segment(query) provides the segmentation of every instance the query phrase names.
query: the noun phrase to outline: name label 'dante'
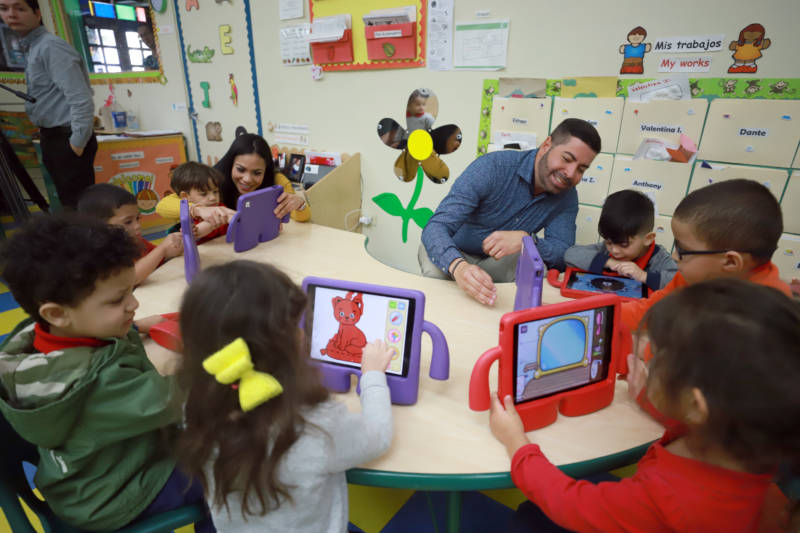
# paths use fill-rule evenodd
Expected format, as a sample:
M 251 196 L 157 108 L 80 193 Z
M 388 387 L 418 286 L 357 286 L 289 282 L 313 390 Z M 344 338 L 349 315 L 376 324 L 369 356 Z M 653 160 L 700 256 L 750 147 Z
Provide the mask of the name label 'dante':
M 738 134 L 739 136 L 750 137 L 766 137 L 768 134 L 768 130 L 760 128 L 740 128 Z

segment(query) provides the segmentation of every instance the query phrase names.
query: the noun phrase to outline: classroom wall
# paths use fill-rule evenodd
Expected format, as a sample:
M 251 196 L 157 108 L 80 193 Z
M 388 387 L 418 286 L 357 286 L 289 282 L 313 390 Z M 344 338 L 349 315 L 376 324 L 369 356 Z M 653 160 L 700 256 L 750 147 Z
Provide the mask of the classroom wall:
M 771 0 L 758 4 L 754 2 L 711 0 L 703 2 L 678 0 L 662 5 L 624 0 L 603 5 L 587 0 L 577 0 L 568 4 L 510 0 L 490 3 L 473 0 L 456 1 L 454 22 L 474 21 L 476 10 L 490 10 L 488 19 L 511 18 L 507 68 L 496 72 L 431 71 L 425 68 L 339 72 L 326 72 L 319 82 L 312 79 L 310 66 L 292 67 L 281 65 L 278 36 L 279 29 L 308 19 L 308 4 L 304 5 L 305 18 L 281 22 L 278 18 L 278 1 L 249 0 L 253 52 L 264 137 L 272 144 L 275 135 L 268 130 L 268 122 L 309 125 L 309 148 L 362 154 L 363 199 L 362 212 L 373 217 L 373 224 L 362 229 L 367 238 L 367 251 L 382 261 L 411 272 L 419 271 L 416 258 L 420 229 L 411 223 L 407 242 L 401 242 L 401 218 L 388 216 L 370 200 L 379 193 L 393 192 L 406 206 L 414 187 L 395 178 L 391 168 L 398 153 L 382 144 L 375 133 L 378 119 L 390 117 L 404 125 L 405 103 L 410 92 L 417 87 L 429 87 L 439 98 L 439 111 L 435 126 L 456 122 L 463 131 L 463 147 L 443 158 L 452 171 L 449 183 L 438 186 L 426 180 L 417 206 L 435 209 L 455 178 L 474 159 L 484 78 L 513 77 L 559 78 L 577 76 L 618 76 L 622 56 L 617 51 L 631 28 L 640 25 L 648 30 L 648 42 L 661 37 L 724 34 L 727 41 L 735 40 L 740 29 L 753 21 L 763 24 L 773 45 L 758 62 L 758 78 L 800 77 L 796 53 L 800 48 L 800 36 L 795 27 L 800 17 L 800 4 L 794 0 Z M 248 39 L 241 31 L 232 35 L 237 53 L 223 56 L 219 53 L 218 26 L 225 23 L 240 29 L 244 0 L 231 3 L 199 0 L 199 8 L 187 13 L 185 0 L 176 0 L 164 14 L 156 14 L 156 22 L 162 29 L 159 39 L 167 84 L 116 84 L 116 94 L 121 106 L 138 112 L 142 129 L 178 129 L 186 134 L 191 159 L 198 157 L 188 111 L 173 110 L 172 104 L 188 101 L 177 28 L 178 18 L 183 21 L 185 34 L 206 33 L 209 43 L 216 43 L 217 53 L 212 66 L 222 73 L 250 68 L 250 55 L 241 44 Z M 731 61 L 728 49 L 710 54 L 713 58 L 711 71 L 691 77 L 722 77 Z M 645 56 L 645 73 L 641 77 L 658 77 L 657 62 L 667 54 L 651 52 Z M 240 120 L 218 112 L 225 131 L 232 131 Z M 199 156 L 221 156 L 228 143 L 220 143 Z M 108 94 L 108 88 L 96 85 L 95 100 L 99 106 Z M 385 0 L 380 7 L 406 5 L 404 0 Z
M 378 259 L 411 272 L 419 271 L 416 258 L 420 231 L 412 222 L 407 243 L 400 241 L 401 218 L 388 216 L 371 201 L 372 196 L 385 192 L 395 193 L 405 206 L 413 193 L 412 184 L 399 182 L 391 170 L 397 153 L 381 143 L 374 129 L 379 118 L 392 117 L 402 124 L 407 95 L 418 86 L 430 87 L 440 99 L 436 126 L 454 122 L 462 128 L 464 140 L 460 150 L 443 158 L 451 170 L 451 181 L 439 186 L 426 180 L 418 206 L 436 207 L 454 179 L 475 157 L 483 79 L 501 77 L 543 77 L 618 75 L 621 59 L 618 49 L 631 27 L 643 25 L 651 38 L 724 33 L 728 41 L 736 38 L 741 27 L 758 20 L 774 38 L 772 46 L 759 61 L 759 77 L 800 77 L 800 64 L 796 60 L 796 50 L 800 50 L 800 37 L 792 21 L 800 20 L 800 4 L 791 0 L 766 2 L 763 6 L 741 1 L 673 2 L 661 10 L 652 4 L 626 0 L 603 6 L 587 0 L 566 3 L 515 1 L 489 3 L 472 0 L 459 0 L 455 6 L 455 22 L 473 20 L 478 9 L 491 9 L 490 18 L 511 18 L 507 69 L 496 72 L 436 72 L 424 69 L 347 72 L 326 72 L 322 81 L 312 81 L 309 67 L 281 67 L 276 35 L 280 27 L 298 22 L 277 20 L 277 5 L 269 2 L 253 3 L 254 37 L 259 78 L 272 81 L 261 85 L 262 121 L 309 124 L 311 147 L 362 153 L 362 170 L 364 181 L 363 212 L 373 217 L 373 225 L 362 228 L 368 239 L 367 250 Z M 722 77 L 730 63 L 730 51 L 713 53 L 712 71 L 699 77 Z M 657 62 L 662 54 L 646 54 L 645 75 L 657 76 Z

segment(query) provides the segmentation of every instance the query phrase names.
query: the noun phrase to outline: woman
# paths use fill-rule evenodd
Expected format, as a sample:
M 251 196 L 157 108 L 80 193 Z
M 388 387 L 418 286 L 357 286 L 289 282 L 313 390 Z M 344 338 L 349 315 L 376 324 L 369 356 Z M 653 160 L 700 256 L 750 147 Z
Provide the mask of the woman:
M 243 128 L 239 128 L 235 139 L 226 153 L 214 167 L 222 173 L 225 179 L 220 190 L 220 198 L 225 207 L 190 206 L 191 217 L 198 217 L 217 225 L 227 223 L 236 209 L 238 197 L 243 194 L 274 185 L 281 185 L 285 190 L 278 198 L 278 204 L 274 212 L 277 218 L 281 218 L 290 212 L 293 220 L 304 222 L 310 219 L 311 211 L 300 194 L 295 193 L 289 180 L 282 174 L 274 171 L 270 147 L 262 137 L 256 134 L 247 133 Z M 159 215 L 170 220 L 179 220 L 180 200 L 178 196 L 170 194 L 164 197 L 155 208 Z

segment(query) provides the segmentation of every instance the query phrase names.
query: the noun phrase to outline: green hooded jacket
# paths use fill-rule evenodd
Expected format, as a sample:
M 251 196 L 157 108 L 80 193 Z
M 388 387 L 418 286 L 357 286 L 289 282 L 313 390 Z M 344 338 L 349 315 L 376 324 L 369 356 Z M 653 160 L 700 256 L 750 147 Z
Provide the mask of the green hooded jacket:
M 159 429 L 177 423 L 181 417 L 180 398 L 173 379 L 160 376 L 148 359 L 138 333 L 131 329 L 125 338 L 109 338 L 110 344 L 99 348 L 87 346 L 54 351 L 47 354 L 37 353 L 33 346 L 35 321 L 28 319 L 18 325 L 0 346 L 0 411 L 20 436 L 38 447 L 40 456 L 35 482 L 51 509 L 66 521 L 80 528 L 90 530 L 115 530 L 128 524 L 152 502 L 166 483 L 175 465 Z

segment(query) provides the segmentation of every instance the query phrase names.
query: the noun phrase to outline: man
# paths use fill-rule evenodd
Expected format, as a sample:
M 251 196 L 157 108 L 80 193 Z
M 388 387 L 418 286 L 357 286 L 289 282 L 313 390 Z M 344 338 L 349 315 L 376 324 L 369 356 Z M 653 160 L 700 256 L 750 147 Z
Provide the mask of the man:
M 29 95 L 37 100 L 32 103 L 26 101 L 26 111 L 32 122 L 40 128 L 43 162 L 54 183 L 62 205 L 68 208 L 74 208 L 81 191 L 94 183 L 93 161 L 97 148 L 97 141 L 92 132 L 94 104 L 87 70 L 75 49 L 63 40 L 49 33 L 42 24 L 42 16 L 37 0 L 0 0 L 0 16 L 5 24 L 20 37 L 22 49 L 26 57 L 25 76 Z
M 574 188 L 601 148 L 601 140 L 595 128 L 586 121 L 571 118 L 563 121 L 537 149 L 528 151 L 501 151 L 488 154 L 473 161 L 454 184 L 422 232 L 419 260 L 423 275 L 445 279 L 453 278 L 464 292 L 485 305 L 493 305 L 496 298 L 495 282 L 514 281 L 516 264 L 524 236 L 532 235 L 542 258 L 551 267 L 563 268 L 563 256 L 566 249 L 574 244 L 578 201 Z M 544 227 L 543 239 L 536 239 L 535 234 Z

